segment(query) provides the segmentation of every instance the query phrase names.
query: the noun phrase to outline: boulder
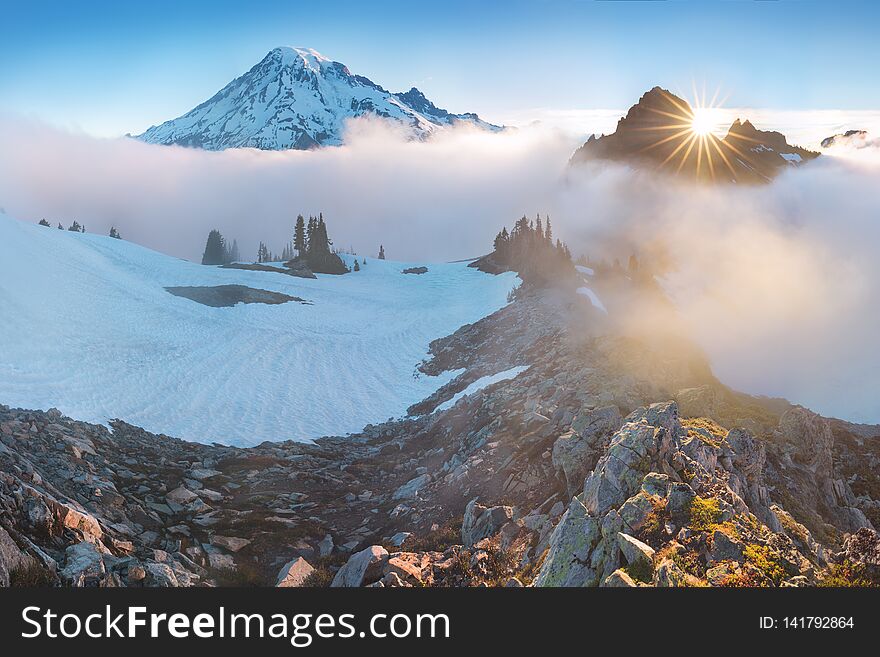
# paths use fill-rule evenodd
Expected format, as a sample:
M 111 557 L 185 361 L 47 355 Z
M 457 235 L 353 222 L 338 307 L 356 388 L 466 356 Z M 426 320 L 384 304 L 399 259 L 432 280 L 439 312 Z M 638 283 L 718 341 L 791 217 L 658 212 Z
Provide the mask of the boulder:
M 472 546 L 476 543 L 497 533 L 513 517 L 513 511 L 511 507 L 505 506 L 486 507 L 477 503 L 477 497 L 467 504 L 464 514 L 461 535 L 463 544 L 468 547 Z
M 334 542 L 332 537 L 330 534 L 326 534 L 322 540 L 317 545 L 319 556 L 324 557 L 329 555 L 333 552 L 334 548 Z
M 60 572 L 62 580 L 76 587 L 95 586 L 103 579 L 107 572 L 103 556 L 94 544 L 86 541 L 68 546 L 65 551 L 64 567 Z
M 636 495 L 628 499 L 620 508 L 618 512 L 623 521 L 630 531 L 637 534 L 644 527 L 649 516 L 654 509 L 651 496 L 643 491 L 639 491 Z
M 231 552 L 237 552 L 239 551 L 251 543 L 252 542 L 248 539 L 238 537 L 215 535 L 211 539 L 211 543 L 216 546 L 223 548 Z
M 549 549 L 535 581 L 535 586 L 546 587 L 569 587 L 594 586 L 598 584 L 599 575 L 591 562 L 592 552 L 602 537 L 599 522 L 588 513 L 584 505 L 579 499 L 575 497 L 551 535 Z
M 145 564 L 146 577 L 145 580 L 145 585 L 149 587 L 156 587 L 167 588 L 181 586 L 173 569 L 166 563 L 149 562 Z
M 618 588 L 635 588 L 639 586 L 636 582 L 627 572 L 622 569 L 617 569 L 606 578 L 602 584 L 603 587 Z
M 180 486 L 165 495 L 167 501 L 180 506 L 185 506 L 199 499 L 198 495 L 184 486 Z
M 69 528 L 78 530 L 100 540 L 103 536 L 103 532 L 97 520 L 87 512 L 78 510 L 66 505 L 62 505 L 64 509 L 63 516 L 63 525 Z
M 617 535 L 619 547 L 626 561 L 630 567 L 638 572 L 653 573 L 653 559 L 655 552 L 653 548 L 633 537 L 620 531 Z
M 301 587 L 308 576 L 314 572 L 314 568 L 302 557 L 299 557 L 290 561 L 283 566 L 280 571 L 276 581 L 276 587 Z
M 744 546 L 740 540 L 730 537 L 724 531 L 717 530 L 713 533 L 711 543 L 712 547 L 709 556 L 711 561 L 716 562 L 729 561 L 742 562 L 744 558 Z
M 336 574 L 330 587 L 360 587 L 377 581 L 382 575 L 382 569 L 388 558 L 388 553 L 382 546 L 374 545 L 352 555 L 349 559 Z
M 426 474 L 422 474 L 410 480 L 398 488 L 392 495 L 392 499 L 396 500 L 409 499 L 416 497 L 420 489 L 431 481 L 430 475 Z

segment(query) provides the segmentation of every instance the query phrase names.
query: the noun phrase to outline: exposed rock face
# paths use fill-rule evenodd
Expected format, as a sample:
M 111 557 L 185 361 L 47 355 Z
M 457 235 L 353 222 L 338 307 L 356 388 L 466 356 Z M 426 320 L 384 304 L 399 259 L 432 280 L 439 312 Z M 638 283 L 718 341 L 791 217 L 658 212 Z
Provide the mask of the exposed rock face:
M 804 519 L 815 527 L 823 523 L 823 519 L 833 518 L 832 524 L 845 531 L 852 532 L 872 525 L 862 510 L 856 507 L 857 500 L 849 484 L 837 473 L 834 462 L 834 438 L 830 421 L 801 407 L 793 407 L 781 416 L 775 436 L 777 448 L 770 453 L 776 462 L 778 475 L 790 490 L 798 490 L 797 506 L 808 510 L 810 517 Z
M 615 133 L 597 138 L 593 136 L 573 154 L 571 162 L 576 165 L 592 160 L 612 160 L 626 163 L 639 169 L 654 170 L 702 182 L 765 183 L 780 173 L 817 157 L 818 153 L 788 144 L 782 133 L 758 130 L 748 121 L 735 120 L 723 139 L 709 133 L 704 138 L 713 143 L 704 145 L 690 128 L 695 112 L 686 101 L 659 87 L 655 87 L 643 95 L 619 122 Z
M 599 455 L 607 445 L 608 438 L 623 424 L 620 414 L 616 406 L 609 406 L 580 413 L 572 422 L 570 430 L 555 441 L 552 452 L 552 462 L 558 474 L 565 483 L 568 495 L 572 495 L 580 488 L 588 472 L 594 467 Z
M 653 586 L 779 584 L 796 576 L 815 582 L 815 567 L 823 561 L 806 529 L 801 526 L 806 539 L 799 546 L 789 537 L 755 521 L 746 502 L 727 483 L 730 479 L 759 485 L 763 461 L 750 436 L 741 430 L 727 432 L 731 455 L 722 456 L 725 448 L 703 437 L 695 436 L 680 423 L 676 403 L 669 402 L 638 409 L 628 416 L 594 469 L 585 480 L 583 493 L 574 499 L 550 537 L 548 552 L 535 581 L 536 586 Z

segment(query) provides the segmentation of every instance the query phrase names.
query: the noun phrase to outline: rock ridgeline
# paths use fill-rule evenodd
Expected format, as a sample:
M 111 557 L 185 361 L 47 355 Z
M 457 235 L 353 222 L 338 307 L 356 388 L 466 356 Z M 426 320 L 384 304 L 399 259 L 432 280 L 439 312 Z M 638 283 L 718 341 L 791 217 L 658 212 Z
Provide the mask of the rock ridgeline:
M 614 133 L 597 137 L 593 135 L 572 155 L 571 164 L 577 165 L 596 160 L 610 160 L 624 163 L 637 169 L 657 171 L 685 179 L 711 183 L 766 183 L 781 173 L 818 157 L 818 153 L 790 144 L 780 132 L 758 130 L 750 121 L 737 119 L 731 125 L 723 138 L 710 134 L 701 135 L 689 129 L 695 112 L 687 101 L 660 87 L 654 87 L 643 95 L 619 122 Z

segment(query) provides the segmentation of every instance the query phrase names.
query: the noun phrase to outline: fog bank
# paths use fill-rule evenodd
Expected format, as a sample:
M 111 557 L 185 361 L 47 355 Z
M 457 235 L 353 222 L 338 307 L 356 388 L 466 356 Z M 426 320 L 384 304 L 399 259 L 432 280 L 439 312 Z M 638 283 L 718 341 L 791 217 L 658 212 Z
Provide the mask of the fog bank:
M 575 254 L 623 258 L 634 252 L 653 267 L 681 312 L 684 324 L 709 354 L 717 375 L 726 383 L 747 392 L 783 396 L 823 413 L 857 421 L 880 422 L 880 353 L 875 332 L 880 323 L 880 266 L 875 255 L 880 241 L 880 150 L 873 147 L 832 149 L 829 154 L 762 187 L 691 187 L 612 165 L 569 171 L 566 164 L 577 142 L 557 131 L 535 127 L 494 135 L 465 129 L 451 130 L 426 143 L 414 143 L 381 121 L 359 120 L 351 125 L 346 145 L 313 152 L 205 151 L 148 145 L 127 139 L 100 140 L 9 117 L 0 122 L 0 207 L 24 220 L 79 221 L 91 232 L 105 233 L 114 224 L 125 238 L 177 256 L 198 260 L 210 227 L 239 242 L 243 257 L 254 258 L 259 240 L 278 252 L 291 235 L 295 214 L 324 213 L 336 246 L 374 256 L 381 242 L 391 259 L 431 262 L 477 256 L 489 250 L 494 233 L 523 214 L 550 213 L 556 235 L 567 241 Z M 632 322 L 660 321 L 646 309 L 630 308 Z

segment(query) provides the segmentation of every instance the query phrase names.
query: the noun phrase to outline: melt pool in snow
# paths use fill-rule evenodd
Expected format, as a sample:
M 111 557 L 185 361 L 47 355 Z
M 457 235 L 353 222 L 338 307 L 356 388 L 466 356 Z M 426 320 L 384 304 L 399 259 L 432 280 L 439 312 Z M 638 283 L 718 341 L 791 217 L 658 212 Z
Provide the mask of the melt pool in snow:
M 462 263 L 433 264 L 419 277 L 400 273 L 409 264 L 371 259 L 359 271 L 341 276 L 319 275 L 317 279 L 296 278 L 284 274 L 208 267 L 166 256 L 125 241 L 22 223 L 0 214 L 0 403 L 29 408 L 56 407 L 73 418 L 100 423 L 116 417 L 152 431 L 198 441 L 245 445 L 271 440 L 300 440 L 359 431 L 366 424 L 404 415 L 408 406 L 427 397 L 457 374 L 451 371 L 436 377 L 416 376 L 415 366 L 427 355 L 428 343 L 501 308 L 517 280 L 514 274 L 487 275 Z M 214 308 L 168 293 L 166 287 L 240 285 L 299 298 L 311 303 L 253 304 Z

